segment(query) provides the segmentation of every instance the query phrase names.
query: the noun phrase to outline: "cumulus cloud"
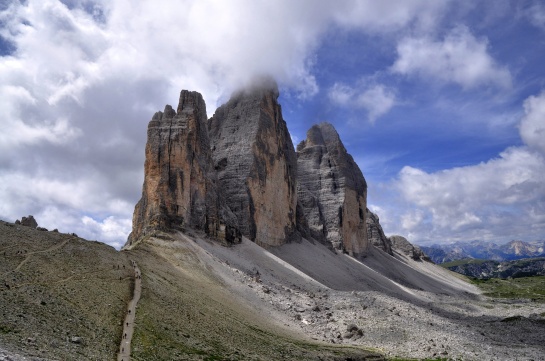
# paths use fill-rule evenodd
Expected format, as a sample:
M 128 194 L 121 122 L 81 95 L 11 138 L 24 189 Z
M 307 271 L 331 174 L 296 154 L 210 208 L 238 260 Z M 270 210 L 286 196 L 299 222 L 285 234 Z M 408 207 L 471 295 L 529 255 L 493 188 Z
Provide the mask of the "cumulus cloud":
M 529 97 L 524 103 L 524 107 L 525 115 L 520 124 L 520 134 L 523 141 L 531 147 L 545 154 L 545 92 L 543 92 L 539 95 Z
M 458 26 L 448 33 L 442 41 L 437 41 L 427 37 L 408 37 L 402 40 L 397 46 L 398 58 L 391 68 L 393 72 L 406 75 L 411 75 L 415 74 L 422 77 L 432 77 L 441 81 L 456 83 L 467 89 L 485 85 L 492 85 L 507 88 L 511 86 L 511 75 L 508 69 L 498 64 L 488 52 L 488 42 L 486 38 L 476 39 L 465 26 Z
M 406 166 L 400 171 L 395 187 L 405 203 L 401 208 L 404 213 L 395 215 L 399 221 L 397 228 L 393 225 L 395 231 L 407 234 L 414 241 L 470 240 L 477 239 L 504 241 L 520 239 L 522 235 L 536 239 L 542 238 L 545 231 L 545 184 L 542 179 L 545 172 L 545 151 L 543 118 L 545 120 L 545 96 L 542 92 L 539 96 L 531 96 L 524 103 L 525 115 L 522 119 L 520 127 L 521 137 L 527 145 L 516 147 L 511 147 L 500 153 L 498 157 L 476 165 L 455 168 L 429 173 L 417 168 Z
M 538 239 L 545 229 L 545 224 L 536 211 L 536 207 L 542 209 L 545 205 L 545 186 L 541 180 L 545 170 L 545 161 L 541 155 L 531 152 L 524 148 L 511 148 L 500 154 L 499 158 L 478 165 L 451 169 L 434 173 L 429 173 L 408 166 L 403 168 L 397 185 L 401 194 L 414 208 L 402 215 L 402 226 L 405 232 L 412 234 L 413 240 L 458 240 L 481 239 L 505 241 L 518 238 L 517 232 L 528 234 L 527 230 L 532 227 L 536 230 L 530 233 Z
M 373 123 L 381 116 L 389 112 L 392 107 L 396 105 L 396 98 L 393 90 L 381 84 L 362 85 L 358 87 L 351 87 L 342 83 L 336 83 L 328 90 L 328 95 L 331 101 L 338 105 L 364 109 L 367 111 L 369 121 Z

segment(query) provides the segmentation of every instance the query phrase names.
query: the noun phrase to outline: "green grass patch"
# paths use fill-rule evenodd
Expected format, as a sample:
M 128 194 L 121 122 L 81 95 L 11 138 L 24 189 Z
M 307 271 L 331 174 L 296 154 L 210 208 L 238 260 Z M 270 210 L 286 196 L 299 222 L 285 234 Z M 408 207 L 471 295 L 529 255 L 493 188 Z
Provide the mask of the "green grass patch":
M 471 279 L 471 282 L 479 287 L 486 296 L 498 298 L 522 299 L 529 299 L 536 302 L 545 303 L 545 276 L 535 276 L 533 277 L 525 277 L 510 279 L 498 279 L 494 278 L 485 280 L 475 279 Z
M 489 261 L 490 260 L 478 259 L 460 259 L 462 260 L 457 260 L 444 263 L 440 264 L 441 267 L 447 268 L 464 265 L 469 264 L 481 264 Z

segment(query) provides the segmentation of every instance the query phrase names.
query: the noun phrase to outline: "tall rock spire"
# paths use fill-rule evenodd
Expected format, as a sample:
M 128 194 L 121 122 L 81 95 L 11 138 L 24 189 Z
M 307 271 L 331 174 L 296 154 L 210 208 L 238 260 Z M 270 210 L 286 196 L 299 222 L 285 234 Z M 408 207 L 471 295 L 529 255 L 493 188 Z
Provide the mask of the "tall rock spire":
M 214 164 L 218 174 L 218 184 L 224 195 L 228 206 L 237 217 L 241 233 L 262 246 L 275 246 L 283 244 L 298 235 L 296 228 L 296 207 L 297 203 L 296 184 L 296 158 L 293 145 L 277 99 L 279 94 L 276 83 L 271 78 L 264 78 L 243 90 L 235 93 L 227 103 L 218 108 L 208 123 Z
M 164 112 L 156 112 L 148 126 L 148 138 L 146 146 L 145 176 L 141 200 L 136 205 L 133 217 L 133 230 L 129 237 L 128 246 L 154 230 L 163 230 L 182 229 L 189 227 L 203 230 L 212 237 L 228 242 L 235 242 L 241 238 L 236 226 L 236 220 L 234 216 L 223 203 L 216 187 L 216 174 L 213 168 L 207 127 L 206 105 L 200 93 L 182 90 L 176 112 L 170 105 L 166 106 Z
M 329 245 L 334 249 L 344 251 L 356 257 L 365 256 L 369 244 L 367 235 L 366 222 L 367 215 L 366 210 L 367 184 L 360 169 L 346 150 L 333 126 L 327 122 L 312 127 L 307 133 L 307 138 L 298 145 L 297 150 L 298 176 L 298 196 L 312 237 Z

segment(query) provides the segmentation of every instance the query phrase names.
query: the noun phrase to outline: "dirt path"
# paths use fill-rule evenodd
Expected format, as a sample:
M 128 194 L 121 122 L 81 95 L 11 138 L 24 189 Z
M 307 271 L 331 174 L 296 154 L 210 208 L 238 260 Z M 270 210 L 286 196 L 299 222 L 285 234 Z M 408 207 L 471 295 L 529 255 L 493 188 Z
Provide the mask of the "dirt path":
M 131 345 L 131 341 L 134 329 L 136 310 L 137 304 L 141 295 L 141 274 L 136 262 L 132 261 L 133 266 L 134 270 L 135 284 L 133 298 L 128 304 L 127 313 L 124 321 L 122 338 L 117 359 L 119 361 L 130 361 Z
M 22 266 L 28 262 L 33 254 L 45 253 L 53 251 L 61 248 L 69 242 L 71 240 L 66 240 L 62 242 L 54 245 L 44 250 L 34 251 L 26 253 L 25 254 L 26 257 L 22 260 L 16 268 L 10 271 L 4 273 L 2 276 L 3 277 L 13 272 L 16 272 L 20 270 Z

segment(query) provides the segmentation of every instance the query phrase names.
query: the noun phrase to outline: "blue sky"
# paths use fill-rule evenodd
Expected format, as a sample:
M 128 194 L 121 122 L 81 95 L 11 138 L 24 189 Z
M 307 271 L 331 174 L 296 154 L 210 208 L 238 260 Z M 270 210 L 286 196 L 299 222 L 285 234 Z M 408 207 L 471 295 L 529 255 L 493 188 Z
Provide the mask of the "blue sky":
M 134 2 L 126 0 L 0 1 L 0 110 L 3 131 L 0 135 L 0 218 L 11 221 L 32 213 L 42 225 L 120 246 L 130 231 L 132 213 L 142 187 L 146 126 L 154 112 L 176 102 L 180 89 L 197 90 L 206 98 L 209 116 L 236 89 L 262 73 L 274 76 L 280 85 L 283 113 L 295 143 L 302 140 L 312 124 L 323 121 L 332 122 L 368 180 L 368 206 L 378 214 L 387 234 L 401 234 L 417 244 L 479 239 L 503 242 L 518 238 L 528 241 L 545 238 L 545 4 L 539 1 L 297 1 L 182 1 Z

